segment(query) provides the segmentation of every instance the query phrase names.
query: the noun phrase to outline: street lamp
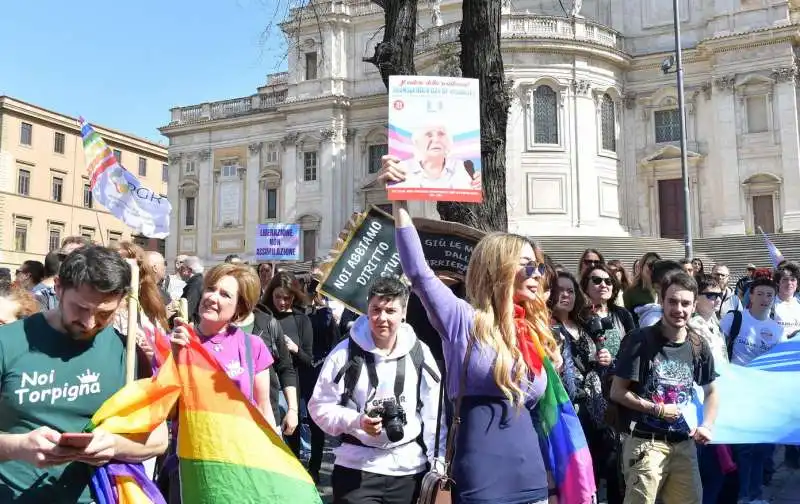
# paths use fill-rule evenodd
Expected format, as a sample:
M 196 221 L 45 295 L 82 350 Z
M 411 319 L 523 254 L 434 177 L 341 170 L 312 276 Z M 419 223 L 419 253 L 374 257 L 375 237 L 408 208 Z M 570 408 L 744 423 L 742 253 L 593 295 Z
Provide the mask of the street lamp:
M 677 82 L 678 105 L 680 120 L 680 138 L 681 166 L 684 197 L 684 227 L 685 234 L 684 238 L 685 258 L 690 261 L 693 257 L 692 242 L 692 227 L 691 223 L 689 182 L 688 173 L 688 151 L 686 131 L 686 118 L 684 88 L 684 74 L 682 58 L 679 6 L 679 0 L 673 0 L 675 51 L 675 56 L 670 56 L 662 62 L 661 67 L 664 74 L 670 73 L 674 65 Z

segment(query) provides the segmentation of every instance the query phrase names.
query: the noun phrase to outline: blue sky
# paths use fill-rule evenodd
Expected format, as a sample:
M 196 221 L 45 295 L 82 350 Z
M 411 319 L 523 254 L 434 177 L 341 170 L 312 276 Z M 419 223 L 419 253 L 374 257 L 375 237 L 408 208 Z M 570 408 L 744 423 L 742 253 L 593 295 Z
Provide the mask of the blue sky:
M 286 12 L 286 0 L 127 0 L 70 2 L 61 0 L 36 0 L 31 2 L 15 1 L 4 2 L 0 31 L 0 94 L 4 94 L 69 115 L 82 115 L 91 122 L 166 143 L 156 128 L 169 123 L 169 108 L 254 94 L 269 73 L 285 69 L 283 42 L 277 27 L 268 28 L 272 21 Z

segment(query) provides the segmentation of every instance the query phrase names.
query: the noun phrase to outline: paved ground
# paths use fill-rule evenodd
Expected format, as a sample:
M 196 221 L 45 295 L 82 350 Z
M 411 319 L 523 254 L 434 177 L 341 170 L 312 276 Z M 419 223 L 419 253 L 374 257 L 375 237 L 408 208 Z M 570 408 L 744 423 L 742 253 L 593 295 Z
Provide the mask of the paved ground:
M 793 470 L 787 467 L 783 463 L 783 449 L 779 448 L 776 452 L 775 458 L 776 470 L 771 486 L 765 488 L 765 499 L 774 504 L 800 504 L 800 470 Z M 320 484 L 319 489 L 325 503 L 330 503 L 332 495 L 330 484 L 330 474 L 333 468 L 333 455 L 331 446 L 326 446 L 324 460 L 322 467 Z M 601 500 L 601 504 L 605 501 Z

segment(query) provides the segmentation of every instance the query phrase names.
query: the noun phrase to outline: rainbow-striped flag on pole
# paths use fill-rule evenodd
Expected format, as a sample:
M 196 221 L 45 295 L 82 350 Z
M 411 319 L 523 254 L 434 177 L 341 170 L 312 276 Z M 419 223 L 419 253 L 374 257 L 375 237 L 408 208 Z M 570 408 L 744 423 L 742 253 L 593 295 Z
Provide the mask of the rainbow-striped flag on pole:
M 136 232 L 148 237 L 161 239 L 169 235 L 169 228 L 171 205 L 167 198 L 142 185 L 136 177 L 122 166 L 112 151 L 97 132 L 81 117 L 79 119 L 90 186 L 94 199 Z
M 109 398 L 93 417 L 89 430 L 98 427 L 117 434 L 149 433 L 166 420 L 173 406 L 178 402 L 178 451 L 182 502 L 194 504 L 221 504 L 244 503 L 275 504 L 321 504 L 321 499 L 313 481 L 302 465 L 255 407 L 251 404 L 208 351 L 193 337 L 188 346 L 181 350 L 176 357 L 168 356 L 156 377 L 131 383 Z M 105 504 L 155 504 L 162 502 L 148 490 L 151 484 L 136 477 L 135 466 L 123 464 L 110 464 L 98 471 L 103 478 L 95 477 L 92 482 L 95 501 Z

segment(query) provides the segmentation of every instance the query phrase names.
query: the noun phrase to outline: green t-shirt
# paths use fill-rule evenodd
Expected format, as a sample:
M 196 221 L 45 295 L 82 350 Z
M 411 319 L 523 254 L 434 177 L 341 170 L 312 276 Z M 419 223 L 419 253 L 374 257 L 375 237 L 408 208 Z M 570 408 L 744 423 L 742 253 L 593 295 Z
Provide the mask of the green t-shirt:
M 37 314 L 25 319 L 0 327 L 0 431 L 7 433 L 26 433 L 42 426 L 48 426 L 59 432 L 81 432 L 99 407 L 125 384 L 125 348 L 119 333 L 110 327 L 103 330 L 90 342 L 78 342 L 52 328 L 46 321 L 43 314 Z M 73 463 L 41 469 L 21 461 L 0 462 L 0 503 L 28 504 L 39 503 L 60 504 L 92 503 L 89 486 L 91 467 L 81 463 Z

